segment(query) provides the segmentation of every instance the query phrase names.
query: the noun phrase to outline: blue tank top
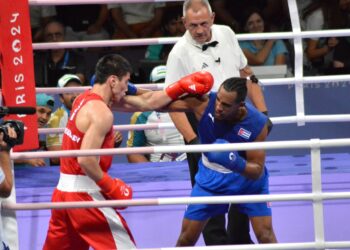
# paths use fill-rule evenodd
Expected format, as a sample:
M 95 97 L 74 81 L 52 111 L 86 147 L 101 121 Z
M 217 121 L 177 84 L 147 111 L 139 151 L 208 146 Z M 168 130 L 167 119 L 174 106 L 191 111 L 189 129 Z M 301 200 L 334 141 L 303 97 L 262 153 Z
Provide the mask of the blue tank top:
M 214 117 L 215 109 L 216 93 L 212 92 L 209 96 L 209 103 L 199 122 L 198 129 L 199 138 L 202 144 L 212 144 L 217 139 L 224 139 L 232 143 L 236 143 L 253 142 L 261 132 L 267 121 L 267 117 L 250 104 L 246 102 L 247 113 L 246 117 L 240 122 L 235 124 L 231 124 L 221 121 L 215 121 Z M 205 157 L 202 153 L 202 158 L 199 163 L 199 170 L 196 176 L 196 183 L 203 188 L 208 190 L 222 193 L 233 194 L 237 192 L 241 194 L 248 193 L 257 189 L 267 180 L 268 173 L 266 168 L 260 179 L 256 180 L 249 179 L 237 173 L 231 171 L 218 164 L 225 171 L 218 171 L 207 167 L 208 164 L 202 164 Z M 239 154 L 245 159 L 245 151 L 240 151 Z

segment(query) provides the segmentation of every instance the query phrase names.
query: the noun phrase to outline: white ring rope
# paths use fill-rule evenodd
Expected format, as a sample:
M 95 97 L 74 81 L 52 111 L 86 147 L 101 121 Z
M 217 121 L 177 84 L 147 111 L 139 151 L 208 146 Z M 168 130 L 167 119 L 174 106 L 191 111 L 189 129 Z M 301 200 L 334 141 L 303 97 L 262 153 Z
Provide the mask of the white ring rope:
M 350 122 L 350 114 L 338 114 L 336 115 L 328 114 L 325 115 L 306 115 L 301 118 L 297 116 L 274 117 L 270 118 L 274 125 L 279 124 L 291 124 L 300 122 L 307 123 L 315 123 L 326 122 L 324 123 L 333 122 Z M 163 129 L 174 129 L 176 128 L 173 123 L 169 122 L 170 123 L 164 123 L 142 124 L 116 125 L 112 126 L 114 130 L 122 131 L 139 130 Z M 44 134 L 63 133 L 65 128 L 38 128 L 39 134 Z
M 345 75 L 323 76 L 312 76 L 302 77 L 303 84 L 309 84 L 313 83 L 322 84 L 338 84 L 341 82 L 349 82 L 350 74 Z M 39 93 L 55 94 L 68 93 L 82 92 L 91 88 L 92 87 L 78 87 L 60 88 L 56 87 L 54 88 L 36 88 L 36 92 Z M 290 85 L 294 85 L 295 79 L 291 77 L 287 78 L 269 79 L 261 79 L 259 84 L 262 86 L 269 86 Z M 156 84 L 152 83 L 144 83 L 142 84 L 135 84 L 137 87 L 146 89 L 157 90 L 162 90 L 164 87 L 164 83 L 160 83 Z
M 332 200 L 343 199 L 350 199 L 350 192 L 324 192 L 319 194 L 312 193 L 294 194 L 280 194 L 258 195 L 240 195 L 207 197 L 184 197 L 162 198 L 139 199 L 125 200 L 86 201 L 68 202 L 53 202 L 31 203 L 20 203 L 2 202 L 2 208 L 9 210 L 44 210 L 53 209 L 76 208 L 85 208 L 108 207 L 144 206 L 173 205 L 204 204 L 225 204 L 232 203 L 237 204 L 242 203 L 271 202 L 302 201 Z
M 150 38 L 128 39 L 105 40 L 93 41 L 71 41 L 61 42 L 39 43 L 33 43 L 33 49 L 36 50 L 61 49 L 65 48 L 67 49 L 93 47 L 103 47 L 126 46 L 137 46 L 157 44 L 173 44 L 177 42 L 181 37 L 160 37 L 158 38 Z M 296 37 L 305 38 L 311 38 L 328 37 L 330 36 L 335 37 L 350 36 L 350 29 L 340 29 L 338 30 L 310 31 L 288 32 L 268 32 L 264 33 L 244 34 L 237 34 L 238 41 L 245 40 L 268 39 L 292 39 Z
M 315 140 L 317 140 L 317 147 L 341 147 L 350 146 L 350 138 L 345 139 L 327 139 L 321 140 L 315 139 L 307 140 L 285 141 L 258 142 L 244 143 L 213 144 L 190 145 L 172 146 L 158 146 L 138 147 L 122 148 L 102 149 L 80 150 L 73 150 L 47 151 L 25 152 L 11 152 L 11 159 L 26 159 L 37 158 L 60 157 L 67 157 L 106 155 L 135 154 L 167 153 L 179 152 L 177 153 L 193 152 L 226 151 L 237 150 L 245 150 L 266 149 L 264 150 L 273 149 L 300 149 L 315 148 Z

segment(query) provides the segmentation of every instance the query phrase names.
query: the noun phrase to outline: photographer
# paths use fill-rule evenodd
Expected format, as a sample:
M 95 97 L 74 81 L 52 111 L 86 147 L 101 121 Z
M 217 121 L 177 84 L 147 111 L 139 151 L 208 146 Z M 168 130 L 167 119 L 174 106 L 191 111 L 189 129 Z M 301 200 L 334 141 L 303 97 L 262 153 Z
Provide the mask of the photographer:
M 22 122 L 18 121 L 5 121 L 0 127 L 0 198 L 8 198 L 11 194 L 13 184 L 12 163 L 10 157 L 10 149 L 14 146 L 23 143 L 24 127 Z M 10 249 L 4 242 L 4 235 L 3 234 L 5 231 L 10 232 L 13 232 L 13 223 L 9 224 L 15 217 L 10 214 L 6 214 L 1 211 L 0 230 L 0 249 Z M 12 245 L 14 244 L 11 238 Z M 13 233 L 12 234 L 12 238 L 14 237 Z
M 13 180 L 12 176 L 11 163 L 9 149 L 7 143 L 3 140 L 4 136 L 4 132 L 0 132 L 0 185 L 0 197 L 4 198 L 9 197 L 11 192 Z M 8 127 L 8 134 L 10 138 L 15 138 L 18 136 L 17 135 L 14 129 L 10 127 Z

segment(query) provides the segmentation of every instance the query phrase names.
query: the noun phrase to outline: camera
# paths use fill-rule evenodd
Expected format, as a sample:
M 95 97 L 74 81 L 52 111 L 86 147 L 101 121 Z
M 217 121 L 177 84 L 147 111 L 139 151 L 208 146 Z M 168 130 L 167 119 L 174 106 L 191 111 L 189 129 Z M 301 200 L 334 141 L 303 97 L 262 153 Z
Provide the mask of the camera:
M 24 126 L 23 122 L 16 120 L 5 120 L 0 126 L 0 132 L 4 133 L 3 134 L 3 141 L 7 142 L 8 148 L 11 148 L 15 146 L 15 145 L 19 145 L 23 143 L 24 135 Z M 17 138 L 11 138 L 8 133 L 8 127 L 10 127 L 14 129 L 17 135 Z

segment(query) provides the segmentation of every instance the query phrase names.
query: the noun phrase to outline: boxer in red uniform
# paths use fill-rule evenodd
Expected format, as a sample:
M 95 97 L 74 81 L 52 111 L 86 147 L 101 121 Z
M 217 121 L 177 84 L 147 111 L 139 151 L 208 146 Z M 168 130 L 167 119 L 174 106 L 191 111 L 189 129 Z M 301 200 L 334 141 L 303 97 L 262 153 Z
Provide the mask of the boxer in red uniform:
M 65 129 L 62 144 L 62 150 L 113 148 L 113 114 L 110 107 L 131 111 L 136 110 L 152 110 L 161 108 L 184 94 L 194 94 L 203 95 L 211 89 L 213 82 L 212 74 L 205 72 L 198 72 L 185 77 L 171 85 L 164 91 L 151 91 L 135 96 L 125 95 L 131 70 L 129 63 L 123 57 L 116 55 L 106 55 L 100 59 L 96 66 L 96 78 L 92 89 L 78 96 L 74 102 L 69 120 Z M 58 249 L 89 249 L 90 245 L 93 249 L 132 249 L 136 248 L 132 235 L 123 217 L 114 208 L 90 208 L 88 209 L 70 209 L 52 210 L 47 237 L 43 249 L 47 250 Z M 59 183 L 52 196 L 52 202 L 91 201 L 132 199 L 132 188 L 120 179 L 114 179 L 107 174 L 112 162 L 112 156 L 80 156 L 61 158 Z

